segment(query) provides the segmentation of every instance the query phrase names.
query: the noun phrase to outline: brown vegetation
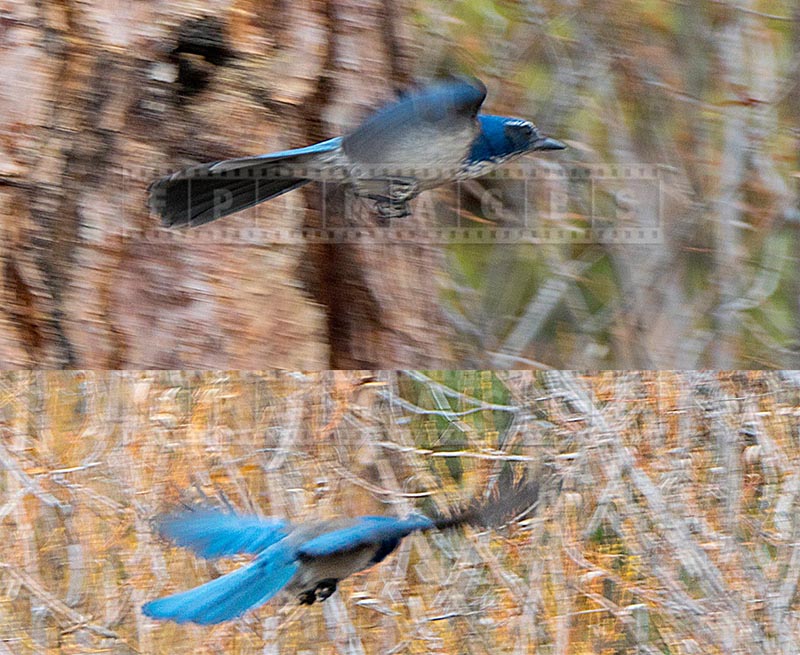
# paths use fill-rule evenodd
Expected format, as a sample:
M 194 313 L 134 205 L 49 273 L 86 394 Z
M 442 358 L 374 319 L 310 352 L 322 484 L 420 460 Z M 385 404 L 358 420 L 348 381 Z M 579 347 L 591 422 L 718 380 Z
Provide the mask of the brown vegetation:
M 635 373 L 361 373 L 291 374 L 166 372 L 99 374 L 6 373 L 0 380 L 0 546 L 0 653 L 405 653 L 797 653 L 800 510 L 800 379 L 789 374 Z M 332 599 L 310 608 L 273 602 L 236 621 L 216 627 L 179 626 L 146 620 L 138 610 L 146 600 L 200 583 L 238 562 L 206 563 L 156 538 L 150 521 L 161 512 L 203 497 L 247 511 L 302 519 L 368 513 L 443 512 L 489 490 L 496 476 L 509 467 L 542 480 L 542 501 L 535 515 L 499 531 L 416 534 L 381 565 L 345 581 Z

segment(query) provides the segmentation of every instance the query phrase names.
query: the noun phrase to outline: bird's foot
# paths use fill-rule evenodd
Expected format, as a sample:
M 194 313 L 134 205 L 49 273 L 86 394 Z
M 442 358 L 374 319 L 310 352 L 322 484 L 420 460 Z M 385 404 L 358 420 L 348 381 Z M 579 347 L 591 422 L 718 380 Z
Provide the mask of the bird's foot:
M 329 578 L 320 581 L 313 589 L 309 589 L 304 591 L 298 595 L 298 601 L 302 604 L 311 605 L 318 601 L 323 602 L 328 598 L 337 590 L 338 579 Z
M 376 210 L 380 221 L 382 225 L 386 225 L 393 219 L 401 219 L 410 215 L 411 211 L 407 202 L 399 202 L 391 200 L 383 199 L 376 202 Z
M 310 589 L 303 592 L 298 595 L 298 600 L 300 604 L 311 605 L 315 602 L 316 598 L 315 590 Z
M 336 591 L 338 580 L 330 578 L 320 581 L 317 585 L 314 591 L 316 595 L 316 600 L 322 602 L 331 596 Z
M 411 212 L 408 203 L 421 192 L 419 181 L 412 177 L 381 177 L 373 179 L 358 179 L 354 184 L 355 195 L 374 201 L 378 218 L 381 224 L 386 225 L 392 219 L 399 219 L 408 216 Z

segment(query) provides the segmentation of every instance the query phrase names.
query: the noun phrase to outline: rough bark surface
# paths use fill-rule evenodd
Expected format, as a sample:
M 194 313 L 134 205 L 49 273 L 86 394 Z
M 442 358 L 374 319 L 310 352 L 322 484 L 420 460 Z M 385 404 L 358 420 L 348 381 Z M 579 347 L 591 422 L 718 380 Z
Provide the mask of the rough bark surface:
M 300 146 L 342 132 L 392 93 L 390 80 L 405 81 L 404 45 L 390 17 L 397 9 L 377 1 L 298 3 L 233 0 L 208 5 L 204 3 L 11 3 L 0 28 L 0 66 L 5 71 L 0 106 L 0 195 L 3 310 L 0 314 L 0 362 L 6 367 L 144 368 L 149 367 L 243 367 L 327 368 L 331 365 L 427 365 L 446 362 L 445 334 L 425 327 L 438 324 L 435 280 L 440 261 L 435 248 L 359 245 L 321 246 L 276 244 L 245 238 L 252 225 L 288 230 L 315 224 L 320 192 L 314 185 L 208 228 L 176 233 L 160 229 L 146 210 L 147 185 L 158 175 L 192 163 Z

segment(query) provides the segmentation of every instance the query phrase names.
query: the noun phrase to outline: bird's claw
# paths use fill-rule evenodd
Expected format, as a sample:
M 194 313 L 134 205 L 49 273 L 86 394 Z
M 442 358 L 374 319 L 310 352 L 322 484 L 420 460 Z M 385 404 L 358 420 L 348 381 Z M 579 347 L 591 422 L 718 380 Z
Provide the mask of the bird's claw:
M 298 600 L 300 604 L 311 605 L 315 602 L 316 598 L 315 590 L 310 589 L 303 592 L 298 595 Z
M 330 597 L 337 589 L 337 579 L 325 579 L 318 583 L 315 589 L 316 599 L 321 602 Z
M 399 202 L 388 199 L 383 199 L 376 202 L 376 209 L 379 217 L 382 223 L 388 222 L 393 219 L 403 219 L 411 214 L 408 203 L 404 202 Z
M 371 200 L 375 202 L 375 208 L 381 223 L 387 223 L 392 219 L 398 219 L 403 218 L 411 214 L 408 203 L 419 194 L 420 190 L 419 182 L 415 179 L 410 177 L 394 177 L 390 178 L 360 179 L 354 183 L 354 191 L 357 196 Z
M 309 589 L 304 591 L 298 595 L 298 601 L 302 604 L 311 605 L 315 602 L 323 602 L 333 594 L 337 588 L 338 580 L 332 578 L 320 581 L 313 589 Z

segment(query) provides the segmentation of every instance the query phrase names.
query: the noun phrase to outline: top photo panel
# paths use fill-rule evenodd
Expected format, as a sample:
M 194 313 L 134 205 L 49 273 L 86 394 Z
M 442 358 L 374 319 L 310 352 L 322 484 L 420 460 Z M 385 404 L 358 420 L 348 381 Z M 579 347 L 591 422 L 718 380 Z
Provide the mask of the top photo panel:
M 37 3 L 9 0 L 0 11 L 0 367 L 5 368 L 164 369 L 558 368 L 596 369 L 800 368 L 800 7 L 791 0 L 520 1 L 242 0 L 116 3 L 96 0 Z

